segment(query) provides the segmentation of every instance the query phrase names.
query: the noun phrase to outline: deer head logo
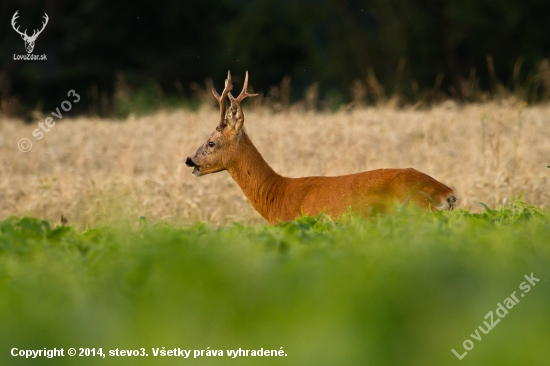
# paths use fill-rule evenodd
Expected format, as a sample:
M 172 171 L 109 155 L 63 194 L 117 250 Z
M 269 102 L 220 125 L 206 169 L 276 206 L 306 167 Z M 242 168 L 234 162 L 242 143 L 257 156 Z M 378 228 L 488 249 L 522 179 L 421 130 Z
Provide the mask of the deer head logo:
M 31 54 L 34 48 L 35 42 L 38 36 L 44 29 L 47 24 L 49 19 L 46 12 L 44 16 L 45 22 L 42 23 L 42 29 L 38 30 L 34 30 L 32 36 L 27 36 L 27 29 L 23 32 L 19 31 L 19 27 L 16 28 L 16 20 L 19 16 L 18 17 L 18 12 L 17 10 L 12 19 L 11 23 L 14 30 L 19 34 L 20 34 L 25 43 L 25 48 L 27 53 Z

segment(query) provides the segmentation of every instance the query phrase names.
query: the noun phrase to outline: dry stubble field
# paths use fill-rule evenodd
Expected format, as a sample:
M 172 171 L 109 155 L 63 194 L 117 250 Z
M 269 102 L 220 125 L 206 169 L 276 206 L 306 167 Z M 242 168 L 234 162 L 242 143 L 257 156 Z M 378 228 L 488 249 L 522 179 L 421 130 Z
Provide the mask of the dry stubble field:
M 79 227 L 138 222 L 139 216 L 145 216 L 151 222 L 165 222 L 178 225 L 202 220 L 218 226 L 233 222 L 248 224 L 265 222 L 249 204 L 237 185 L 226 172 L 195 178 L 183 161 L 212 133 L 218 119 L 218 111 L 205 107 L 197 112 L 160 112 L 154 115 L 122 121 L 83 117 L 60 121 L 38 142 L 31 134 L 38 126 L 39 119 L 30 124 L 4 118 L 0 119 L 0 220 L 12 215 L 32 215 L 57 223 L 62 215 Z M 528 204 L 549 207 L 550 149 L 550 105 L 527 107 L 521 103 L 507 102 L 460 106 L 449 102 L 428 110 L 402 110 L 380 107 L 333 113 L 271 112 L 267 109 L 245 105 L 246 128 L 256 146 L 270 165 L 281 174 L 294 177 L 310 175 L 338 175 L 379 168 L 398 167 L 413 167 L 430 175 L 455 189 L 459 197 L 458 207 L 470 207 L 474 211 L 482 210 L 479 200 L 492 207 L 501 205 L 523 191 Z M 24 153 L 17 148 L 18 141 L 26 136 L 34 143 L 31 151 Z

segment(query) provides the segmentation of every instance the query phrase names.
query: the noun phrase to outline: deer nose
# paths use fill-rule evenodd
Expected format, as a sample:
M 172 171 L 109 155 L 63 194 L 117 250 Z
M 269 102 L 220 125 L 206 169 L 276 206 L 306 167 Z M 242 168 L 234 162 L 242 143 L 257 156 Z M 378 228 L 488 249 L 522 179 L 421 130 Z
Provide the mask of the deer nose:
M 190 157 L 187 157 L 186 162 L 185 162 L 188 167 L 193 167 L 197 166 L 192 160 Z

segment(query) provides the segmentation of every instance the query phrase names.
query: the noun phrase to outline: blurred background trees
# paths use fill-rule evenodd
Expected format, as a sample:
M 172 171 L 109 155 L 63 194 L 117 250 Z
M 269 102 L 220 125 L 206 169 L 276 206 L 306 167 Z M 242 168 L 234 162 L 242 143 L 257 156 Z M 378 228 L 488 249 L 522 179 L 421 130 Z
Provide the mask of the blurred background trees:
M 153 109 L 161 105 L 185 105 L 193 107 L 213 82 L 219 89 L 229 68 L 238 79 L 248 68 L 254 90 L 282 104 L 308 98 L 308 94 L 320 99 L 326 107 L 336 107 L 344 103 L 368 103 L 398 96 L 401 102 L 430 101 L 450 97 L 460 100 L 478 100 L 488 93 L 495 95 L 505 90 L 522 92 L 525 100 L 534 101 L 547 97 L 550 89 L 550 2 L 546 0 L 304 0 L 213 0 L 206 2 L 178 1 L 123 1 L 91 0 L 80 2 L 61 0 L 19 0 L 0 4 L 0 97 L 2 112 L 9 114 L 24 114 L 31 110 L 49 111 L 57 108 L 71 88 L 82 94 L 82 102 L 75 106 L 82 112 L 102 115 L 125 114 L 136 108 Z M 17 24 L 30 33 L 40 26 L 43 13 L 47 13 L 51 21 L 37 39 L 34 54 L 47 54 L 47 61 L 28 61 L 14 60 L 13 54 L 25 54 L 23 39 L 11 28 L 11 19 L 16 10 L 21 14 Z

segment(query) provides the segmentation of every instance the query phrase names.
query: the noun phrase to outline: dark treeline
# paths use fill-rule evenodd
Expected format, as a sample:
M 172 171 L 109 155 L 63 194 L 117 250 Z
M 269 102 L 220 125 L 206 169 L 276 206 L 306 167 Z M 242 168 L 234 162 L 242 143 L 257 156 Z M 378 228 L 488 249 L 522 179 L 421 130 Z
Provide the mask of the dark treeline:
M 279 85 L 285 76 L 291 80 L 291 100 L 302 99 L 307 87 L 318 82 L 320 96 L 342 102 L 351 102 L 358 86 L 366 85 L 367 101 L 384 94 L 398 93 L 403 99 L 412 100 L 425 90 L 435 90 L 457 99 L 468 97 L 467 85 L 491 92 L 500 84 L 514 90 L 516 83 L 531 84 L 531 98 L 543 97 L 545 81 L 537 79 L 544 59 L 550 57 L 550 0 L 295 0 L 129 1 L 88 0 L 80 2 L 59 0 L 25 1 L 2 1 L 0 8 L 0 97 L 3 112 L 22 113 L 26 111 L 55 109 L 71 89 L 79 91 L 84 99 L 78 106 L 81 112 L 110 113 L 119 90 L 154 90 L 159 95 L 188 99 L 194 97 L 198 85 L 204 88 L 205 80 L 211 76 L 219 89 L 229 68 L 237 77 L 249 69 L 253 89 L 267 94 L 273 85 Z M 17 25 L 31 35 L 33 29 L 40 28 L 44 11 L 49 15 L 49 23 L 37 39 L 33 54 L 48 56 L 46 61 L 14 60 L 14 55 L 26 54 L 23 39 L 12 29 L 11 18 L 18 9 Z

